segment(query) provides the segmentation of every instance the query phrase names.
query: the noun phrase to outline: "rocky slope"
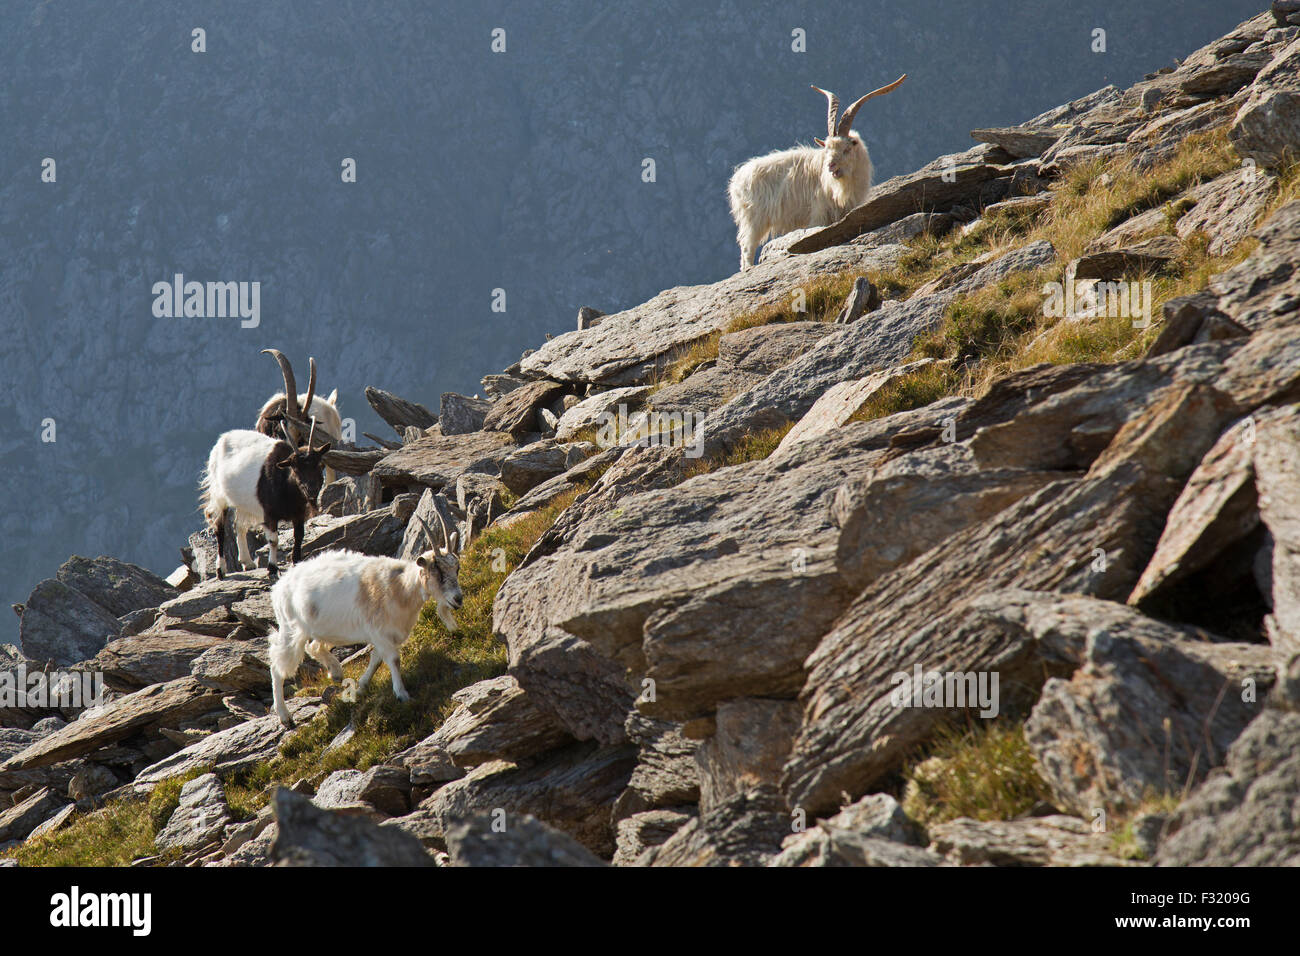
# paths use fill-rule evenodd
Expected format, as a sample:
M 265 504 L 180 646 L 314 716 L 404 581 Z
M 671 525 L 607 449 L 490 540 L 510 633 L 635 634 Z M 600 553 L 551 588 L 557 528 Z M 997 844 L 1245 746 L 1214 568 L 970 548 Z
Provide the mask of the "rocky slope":
M 374 389 L 367 394 L 399 438 L 331 455 L 343 477 L 322 494 L 328 513 L 309 524 L 305 555 L 336 547 L 407 556 L 427 545 L 420 521 L 436 509 L 478 538 L 479 557 L 529 527 L 528 544 L 486 602 L 507 672 L 460 686 L 431 733 L 398 741 L 357 766 L 274 783 L 275 771 L 344 704 L 305 671 L 291 735 L 267 712 L 266 644 L 273 623 L 263 570 L 215 579 L 212 541 L 197 533 L 169 582 L 110 558 L 72 559 L 21 606 L 21 646 L 5 648 L 0 675 L 102 673 L 103 706 L 0 709 L 0 846 L 35 862 L 46 845 L 75 849 L 96 818 L 135 805 L 162 808 L 140 862 L 230 864 L 842 866 L 1295 864 L 1300 856 L 1291 810 L 1300 789 L 1300 259 L 1295 159 L 1300 148 L 1300 3 L 1276 0 L 1268 12 L 1126 91 L 1110 87 L 1015 127 L 975 131 L 979 146 L 883 183 L 839 224 L 772 242 L 757 268 L 712 285 L 676 288 L 613 316 L 584 310 L 577 328 L 482 381 L 487 400 L 446 393 L 436 415 Z M 1151 329 L 1123 340 L 1138 352 L 1122 360 L 1024 363 L 914 401 L 872 404 L 919 376 L 976 372 L 977 354 L 923 355 L 922 344 L 999 289 L 1037 288 L 1043 276 L 1094 282 L 1158 277 L 1195 246 L 1228 265 L 1201 280 L 1184 275 Z M 922 817 L 912 799 L 955 728 L 998 726 L 1022 744 L 1042 795 L 1017 812 Z M 1034 230 L 1131 169 L 1156 178 L 1218 141 L 1233 161 L 1106 222 L 1078 256 Z M 618 408 L 702 413 L 701 443 L 677 433 L 610 444 L 593 425 Z M 769 321 L 803 293 L 848 288 L 867 274 L 884 294 L 878 309 L 844 309 L 841 322 Z M 991 698 L 898 694 L 900 679 L 931 672 L 997 682 Z M 908 283 L 922 250 L 941 250 L 924 282 Z M 229 793 L 267 779 L 255 807 Z M 1062 334 L 1036 316 L 1022 339 Z M 968 246 L 1013 215 L 1022 226 Z M 1098 316 L 1064 317 L 1082 337 Z M 363 732 L 350 723 L 329 748 Z

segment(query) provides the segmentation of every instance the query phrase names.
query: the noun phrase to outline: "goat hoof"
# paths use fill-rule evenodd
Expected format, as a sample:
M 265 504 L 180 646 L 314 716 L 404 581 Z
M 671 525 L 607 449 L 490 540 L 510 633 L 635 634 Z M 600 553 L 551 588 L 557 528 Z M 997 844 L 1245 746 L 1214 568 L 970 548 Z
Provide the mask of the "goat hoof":
M 267 569 L 267 579 L 273 581 L 277 579 L 279 575 L 279 571 L 277 565 L 269 565 Z
M 222 580 L 226 577 L 226 572 L 221 569 L 217 569 L 216 576 L 218 580 Z

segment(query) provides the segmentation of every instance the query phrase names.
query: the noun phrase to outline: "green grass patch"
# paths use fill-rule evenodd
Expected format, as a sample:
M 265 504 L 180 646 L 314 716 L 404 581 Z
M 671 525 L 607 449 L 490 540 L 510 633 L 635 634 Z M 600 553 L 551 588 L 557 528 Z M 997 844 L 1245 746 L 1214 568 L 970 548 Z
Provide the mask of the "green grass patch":
M 13 857 L 24 867 L 45 866 L 107 867 L 129 865 L 133 860 L 157 855 L 154 842 L 157 833 L 163 829 L 179 805 L 180 793 L 184 784 L 208 772 L 211 768 L 200 768 L 183 775 L 162 781 L 146 796 L 123 796 L 114 799 L 98 810 L 76 814 L 64 828 L 42 838 L 25 842 L 3 855 Z M 160 855 L 160 863 L 179 859 L 179 850 Z
M 1111 832 L 1111 846 L 1114 853 L 1122 859 L 1135 860 L 1145 860 L 1146 856 L 1134 830 L 1134 821 L 1141 815 L 1155 813 L 1172 814 L 1181 802 L 1181 795 L 1169 793 L 1163 794 L 1149 793 L 1135 810 L 1118 821 L 1118 827 Z
M 938 735 L 927 758 L 908 765 L 904 770 L 905 788 L 902 806 L 908 816 L 925 826 L 965 817 L 983 821 L 1012 819 L 1024 815 L 1041 802 L 1053 802 L 1051 792 L 1039 774 L 1023 733 L 1023 724 L 1002 722 L 981 724 L 966 730 L 947 729 Z
M 850 421 L 870 421 L 897 413 L 924 407 L 956 392 L 962 385 L 961 376 L 947 363 L 937 363 L 899 377 L 879 390 L 851 417 Z
M 722 468 L 764 459 L 773 453 L 785 436 L 794 426 L 793 422 L 747 435 L 727 454 L 714 459 L 703 458 L 689 465 L 684 472 L 683 480 L 710 473 Z

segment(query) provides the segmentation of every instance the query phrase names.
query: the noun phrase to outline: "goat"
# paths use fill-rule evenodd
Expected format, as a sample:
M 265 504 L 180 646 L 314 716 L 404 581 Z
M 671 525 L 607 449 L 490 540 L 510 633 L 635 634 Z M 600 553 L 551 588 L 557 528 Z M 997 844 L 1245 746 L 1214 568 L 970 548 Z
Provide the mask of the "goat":
M 410 699 L 400 675 L 399 654 L 428 599 L 437 598 L 436 614 L 450 632 L 458 630 L 452 611 L 461 607 L 463 599 L 459 581 L 458 533 L 449 534 L 439 513 L 444 547 L 438 547 L 427 523 L 417 515 L 433 546 L 413 561 L 342 551 L 328 551 L 290 569 L 272 588 L 271 598 L 278 628 L 269 638 L 274 711 L 286 728 L 294 726 L 284 700 L 283 682 L 296 673 L 306 653 L 322 664 L 335 682 L 343 679 L 343 670 L 329 648 L 363 642 L 371 645 L 370 663 L 357 685 L 357 694 L 363 693 L 381 662 L 388 663 L 394 696 L 402 702 Z
M 301 441 L 301 431 L 308 427 L 310 419 L 331 442 L 336 443 L 342 441 L 342 423 L 338 408 L 337 388 L 325 398 L 315 394 L 316 382 L 316 367 L 314 358 L 309 359 L 310 367 L 308 391 L 304 394 L 297 393 L 294 373 L 286 357 L 278 349 L 264 349 L 262 353 L 271 355 L 279 364 L 286 390 L 273 394 L 259 410 L 254 430 L 272 437 L 284 435 L 294 442 Z M 325 483 L 332 482 L 337 477 L 333 469 L 327 467 L 325 471 Z M 292 408 L 288 408 L 287 395 L 294 395 L 298 401 Z
M 207 523 L 216 533 L 219 558 L 217 576 L 221 579 L 227 570 L 225 556 L 226 510 L 234 508 L 234 527 L 240 564 L 251 568 L 254 562 L 247 549 L 246 530 L 258 524 L 264 528 L 270 549 L 268 576 L 273 579 L 278 575 L 278 527 L 280 522 L 292 522 L 294 537 L 292 558 L 295 564 L 301 559 L 301 546 L 305 521 L 316 513 L 322 482 L 322 460 L 330 445 L 312 446 L 313 433 L 309 431 L 305 444 L 296 448 L 287 442 L 250 430 L 232 430 L 221 435 L 212 449 L 201 485 L 201 502 Z
M 818 147 L 801 146 L 753 158 L 736 168 L 728 186 L 730 209 L 737 228 L 737 240 L 740 247 L 742 271 L 752 267 L 758 246 L 765 240 L 798 229 L 830 225 L 866 200 L 872 184 L 873 167 L 867 149 L 858 133 L 850 128 L 858 110 L 867 100 L 894 90 L 906 79 L 906 73 L 895 82 L 865 95 L 849 106 L 838 121 L 839 101 L 833 93 L 813 87 L 828 100 L 828 139 L 814 139 Z

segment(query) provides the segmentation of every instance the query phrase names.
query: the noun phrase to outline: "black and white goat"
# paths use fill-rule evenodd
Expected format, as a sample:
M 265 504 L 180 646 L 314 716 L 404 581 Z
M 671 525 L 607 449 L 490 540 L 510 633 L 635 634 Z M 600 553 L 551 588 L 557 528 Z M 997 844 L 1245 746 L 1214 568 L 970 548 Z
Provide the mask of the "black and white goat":
M 291 568 L 272 588 L 271 597 L 278 627 L 269 640 L 274 708 L 283 725 L 291 727 L 293 722 L 285 704 L 283 682 L 296 673 L 306 653 L 322 664 L 336 682 L 343 679 L 342 667 L 329 649 L 335 646 L 368 642 L 372 649 L 369 664 L 357 687 L 358 694 L 365 690 L 381 662 L 389 666 L 394 695 L 401 701 L 410 700 L 399 670 L 400 649 L 409 637 L 427 600 L 437 599 L 437 615 L 450 632 L 458 628 L 451 611 L 460 608 L 463 599 L 459 581 L 458 534 L 449 534 L 440 513 L 443 546 L 438 546 L 430 528 L 417 514 L 433 546 L 413 561 L 366 555 L 350 551 L 327 551 Z
M 305 522 L 315 514 L 323 479 L 323 457 L 331 445 L 312 446 L 313 433 L 309 430 L 305 443 L 299 446 L 250 430 L 232 430 L 221 435 L 212 449 L 201 485 L 201 502 L 207 523 L 216 533 L 219 557 L 218 578 L 225 575 L 225 536 L 228 530 L 235 533 L 240 564 L 251 569 L 254 563 L 247 546 L 246 531 L 256 526 L 264 528 L 270 550 L 268 577 L 278 576 L 278 527 L 281 522 L 292 522 L 294 538 L 292 560 L 299 562 Z M 227 529 L 226 511 L 234 508 L 234 528 Z

